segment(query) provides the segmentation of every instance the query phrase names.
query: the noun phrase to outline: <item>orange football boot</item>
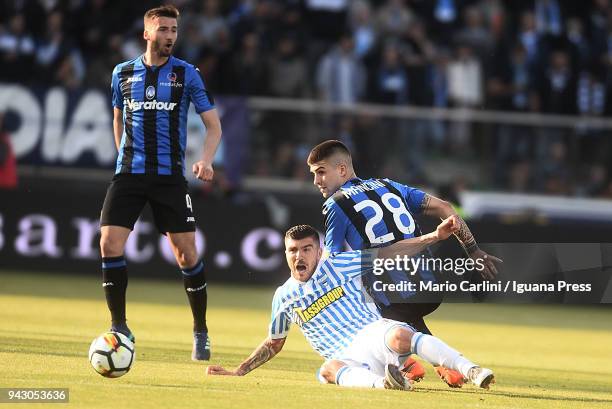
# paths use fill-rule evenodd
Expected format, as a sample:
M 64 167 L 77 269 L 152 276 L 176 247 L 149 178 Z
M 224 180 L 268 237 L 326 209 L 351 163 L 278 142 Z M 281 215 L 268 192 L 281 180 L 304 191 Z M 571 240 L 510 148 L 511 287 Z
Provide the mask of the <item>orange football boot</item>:
M 436 372 L 442 381 L 446 383 L 449 387 L 454 388 L 461 388 L 465 382 L 463 375 L 459 372 L 442 366 L 435 367 Z
M 408 357 L 404 363 L 400 370 L 404 376 L 409 380 L 413 382 L 419 382 L 424 378 L 425 374 L 425 370 L 422 364 L 411 357 Z

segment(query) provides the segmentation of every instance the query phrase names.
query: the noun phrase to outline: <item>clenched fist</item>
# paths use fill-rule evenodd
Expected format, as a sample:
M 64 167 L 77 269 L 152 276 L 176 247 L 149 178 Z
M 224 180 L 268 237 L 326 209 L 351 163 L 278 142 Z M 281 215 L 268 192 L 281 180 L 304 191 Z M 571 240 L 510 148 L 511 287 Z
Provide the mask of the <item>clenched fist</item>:
M 208 164 L 203 161 L 199 161 L 193 164 L 192 170 L 195 176 L 199 179 L 203 181 L 212 181 L 214 175 L 214 171 L 212 165 L 213 164 Z

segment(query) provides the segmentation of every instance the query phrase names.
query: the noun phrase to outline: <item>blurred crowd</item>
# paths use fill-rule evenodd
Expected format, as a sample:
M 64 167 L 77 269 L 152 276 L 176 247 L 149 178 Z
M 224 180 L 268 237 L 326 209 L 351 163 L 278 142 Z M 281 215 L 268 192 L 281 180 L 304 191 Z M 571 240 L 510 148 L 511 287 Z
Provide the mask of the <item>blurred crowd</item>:
M 598 116 L 609 116 L 612 111 L 612 1 L 606 0 L 261 0 L 177 0 L 173 2 L 181 11 L 178 44 L 174 55 L 199 65 L 213 94 L 312 98 L 341 103 L 370 102 L 397 105 L 476 108 L 509 111 Z M 482 165 L 489 171 L 483 186 L 523 192 L 612 197 L 610 132 L 583 127 L 569 128 L 541 128 L 512 125 L 486 125 L 473 123 L 355 117 L 303 118 L 295 114 L 273 114 L 258 119 L 263 130 L 253 142 L 251 173 L 306 178 L 303 163 L 310 145 L 326 138 L 341 139 L 355 148 L 358 162 L 368 171 L 425 183 L 432 177 L 427 163 L 438 157 L 452 157 L 467 163 L 489 161 Z M 150 1 L 126 2 L 103 0 L 0 0 L 4 12 L 0 17 L 0 81 L 50 85 L 107 87 L 113 65 L 143 53 L 142 13 L 159 3 Z

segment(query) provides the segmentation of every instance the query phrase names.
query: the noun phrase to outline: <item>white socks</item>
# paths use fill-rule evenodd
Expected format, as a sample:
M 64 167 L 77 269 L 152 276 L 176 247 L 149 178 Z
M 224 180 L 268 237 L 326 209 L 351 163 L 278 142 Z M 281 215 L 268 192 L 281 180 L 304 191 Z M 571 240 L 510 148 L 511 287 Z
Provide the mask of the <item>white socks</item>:
M 459 352 L 452 348 L 436 337 L 418 332 L 415 332 L 412 337 L 411 346 L 412 352 L 434 365 L 438 365 L 459 371 L 466 378 L 470 368 L 478 366 L 461 355 Z
M 344 366 L 337 371 L 336 378 L 336 384 L 341 386 L 350 387 L 384 388 L 384 377 L 379 376 L 367 369 L 360 367 Z

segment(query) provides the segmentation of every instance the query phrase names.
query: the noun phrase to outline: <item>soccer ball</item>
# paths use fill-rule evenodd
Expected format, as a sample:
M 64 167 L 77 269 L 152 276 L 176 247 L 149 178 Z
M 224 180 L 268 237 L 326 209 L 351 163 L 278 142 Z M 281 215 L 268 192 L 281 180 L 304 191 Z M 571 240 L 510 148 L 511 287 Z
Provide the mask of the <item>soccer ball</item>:
M 135 359 L 134 344 L 123 334 L 116 332 L 106 332 L 93 340 L 89 350 L 89 359 L 92 366 L 95 371 L 105 377 L 114 378 L 121 377 L 129 371 Z

